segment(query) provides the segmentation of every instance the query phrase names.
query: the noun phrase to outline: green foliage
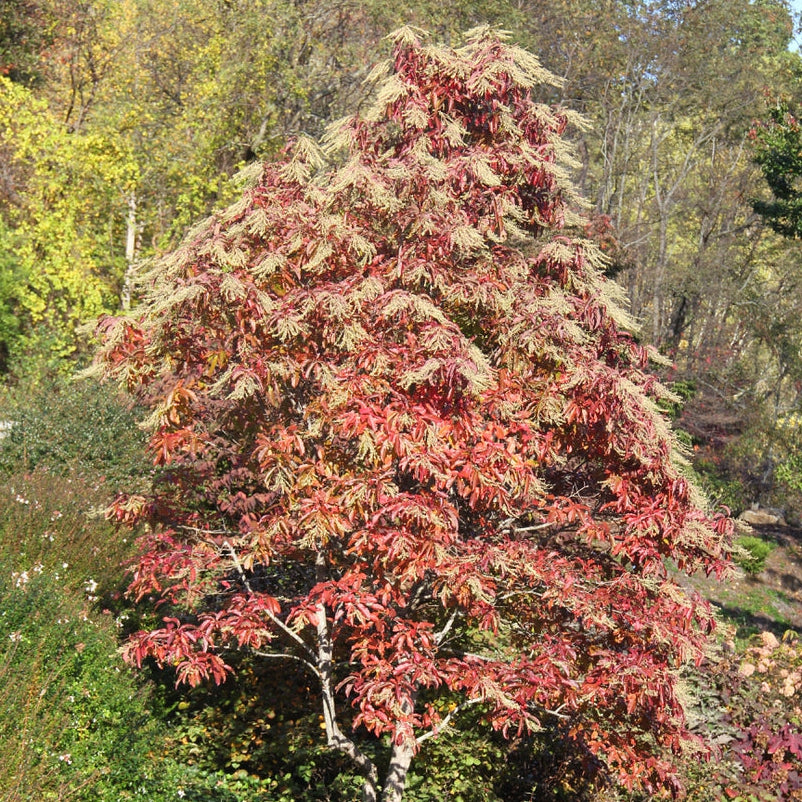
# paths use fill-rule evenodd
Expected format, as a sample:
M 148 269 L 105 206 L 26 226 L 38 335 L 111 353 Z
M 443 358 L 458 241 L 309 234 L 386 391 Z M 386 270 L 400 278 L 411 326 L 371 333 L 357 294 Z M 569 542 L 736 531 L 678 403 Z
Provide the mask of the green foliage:
M 785 102 L 779 102 L 769 110 L 767 122 L 753 129 L 753 136 L 756 141 L 755 160 L 762 170 L 766 181 L 773 194 L 772 201 L 756 200 L 753 205 L 756 212 L 765 218 L 771 227 L 783 236 L 797 238 L 802 234 L 802 195 L 799 190 L 799 180 L 802 175 L 802 135 L 798 121 Z
M 775 476 L 777 480 L 785 485 L 790 489 L 797 492 L 802 492 L 802 454 L 796 453 L 792 453 L 778 465 L 775 472 Z
M 715 458 L 695 458 L 692 469 L 693 477 L 703 491 L 715 506 L 723 505 L 732 510 L 736 511 L 744 509 L 747 505 L 748 490 L 737 475 L 733 475 Z
M 33 565 L 41 565 L 44 571 L 59 575 L 60 581 L 76 592 L 83 593 L 88 583 L 94 589 L 92 593 L 107 602 L 116 594 L 123 579 L 123 563 L 130 556 L 131 544 L 128 538 L 119 536 L 111 525 L 95 512 L 108 503 L 108 491 L 103 482 L 93 483 L 77 475 L 55 475 L 43 469 L 30 474 L 6 476 L 0 482 L 0 552 L 3 556 L 3 568 L 8 572 L 30 572 Z
M 5 343 L 6 348 L 16 346 L 12 356 L 20 359 L 27 350 L 42 351 L 61 359 L 73 355 L 81 344 L 75 326 L 117 306 L 116 297 L 124 269 L 122 246 L 123 219 L 126 212 L 125 193 L 136 173 L 122 141 L 111 132 L 82 132 L 70 131 L 35 93 L 0 76 L 0 140 L 10 193 L 0 208 L 3 228 L 14 233 L 4 235 L 6 259 L 12 261 L 20 279 L 10 288 L 0 287 L 5 305 L 12 301 L 20 335 Z
M 242 771 L 231 773 L 212 771 L 178 761 L 168 755 L 164 755 L 143 766 L 136 792 L 136 799 L 145 799 L 149 802 L 173 802 L 177 799 L 187 802 L 295 802 L 298 798 L 281 790 L 281 782 L 272 778 L 262 779 Z
M 483 727 L 477 719 L 469 717 L 467 721 L 459 721 L 459 729 L 451 728 L 439 736 L 425 743 L 418 762 L 411 771 L 404 798 L 413 802 L 427 802 L 434 799 L 452 802 L 500 802 L 496 787 L 504 770 L 509 747 L 503 746 L 487 727 Z
M 0 217 L 0 373 L 6 372 L 9 367 L 9 357 L 11 353 L 18 354 L 21 336 L 22 322 L 19 315 L 20 289 L 25 274 L 21 262 L 15 252 L 16 235 Z
M 148 715 L 142 691 L 116 655 L 117 632 L 113 619 L 91 613 L 94 585 L 86 585 L 81 593 L 65 582 L 66 569 L 54 571 L 34 562 L 26 571 L 10 571 L 9 560 L 0 552 L 0 744 L 0 796 L 7 801 L 71 799 L 115 802 L 132 797 L 142 768 L 158 736 Z
M 55 473 L 78 475 L 94 479 L 104 478 L 115 491 L 136 486 L 147 476 L 149 466 L 144 453 L 144 438 L 136 424 L 138 417 L 133 405 L 115 389 L 102 386 L 92 380 L 76 381 L 56 377 L 36 383 L 29 381 L 8 391 L 1 407 L 3 419 L 8 422 L 4 437 L 0 441 L 0 472 L 7 474 L 43 468 Z
M 244 782 L 252 783 L 253 798 L 281 802 L 299 799 L 321 802 L 346 802 L 359 797 L 362 783 L 343 757 L 327 747 L 309 678 L 304 672 L 290 667 L 279 673 L 269 671 L 255 659 L 237 660 L 238 674 L 220 687 L 202 686 L 179 694 L 174 687 L 174 672 L 168 671 L 153 674 L 162 692 L 162 705 L 167 712 L 166 753 L 178 766 L 185 766 L 195 784 L 205 777 L 214 777 L 232 786 Z
M 769 542 L 759 537 L 753 536 L 742 536 L 736 539 L 736 545 L 741 549 L 741 553 L 735 552 L 734 556 L 735 562 L 749 574 L 758 574 L 764 569 L 766 560 L 768 556 L 775 548 L 775 544 Z
M 119 590 L 131 544 L 93 511 L 108 502 L 107 484 L 91 474 L 97 466 L 66 461 L 58 473 L 41 465 L 33 473 L 8 475 L 0 484 L 0 797 L 9 802 L 29 802 L 65 798 L 108 802 L 147 798 L 148 802 L 173 802 L 183 794 L 185 798 L 215 802 L 290 802 L 292 796 L 275 797 L 277 782 L 189 765 L 166 752 L 162 709 L 144 684 L 134 681 L 117 654 L 118 635 L 135 611 L 120 607 Z M 52 454 L 44 461 L 54 466 Z

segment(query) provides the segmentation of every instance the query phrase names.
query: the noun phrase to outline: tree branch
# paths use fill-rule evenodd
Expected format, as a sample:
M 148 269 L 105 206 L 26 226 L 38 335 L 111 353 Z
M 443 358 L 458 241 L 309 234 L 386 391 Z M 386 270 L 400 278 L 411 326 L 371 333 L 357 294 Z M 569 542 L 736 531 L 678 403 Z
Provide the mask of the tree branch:
M 569 720 L 570 716 L 561 712 L 567 705 L 567 703 L 564 703 L 554 710 L 543 708 L 543 712 L 550 715 L 554 716 L 562 720 Z
M 527 526 L 515 526 L 516 518 L 510 517 L 500 522 L 499 527 L 502 531 L 510 531 L 518 533 L 540 531 L 553 527 L 557 525 L 555 522 L 544 522 Z
M 289 653 L 276 653 L 266 652 L 259 650 L 253 650 L 253 654 L 262 658 L 283 659 L 295 660 L 301 663 L 306 667 L 311 670 L 318 679 L 320 678 L 320 674 L 317 668 L 311 663 L 300 656 Z
M 440 646 L 446 636 L 453 626 L 459 610 L 456 607 L 441 631 L 436 634 L 434 639 L 437 646 Z
M 440 723 L 432 729 L 416 738 L 417 743 L 421 744 L 430 738 L 435 737 L 441 733 L 450 724 L 451 720 L 463 710 L 471 706 L 482 702 L 484 700 L 476 698 L 468 700 L 457 706 L 454 710 L 450 711 Z
M 264 614 L 286 635 L 294 641 L 314 660 L 316 657 L 314 650 L 293 630 L 289 627 L 269 610 L 263 610 Z M 249 594 L 255 595 L 242 565 L 234 548 L 228 540 L 223 542 L 222 547 L 227 550 L 244 585 Z
M 362 773 L 365 779 L 363 787 L 363 802 L 376 802 L 378 795 L 378 772 L 376 766 L 370 758 L 360 750 L 356 743 L 342 732 L 338 724 L 332 683 L 333 661 L 333 646 L 324 604 L 318 603 L 317 608 L 317 637 L 318 651 L 317 655 L 318 675 L 320 683 L 322 708 L 326 732 L 327 744 L 347 755 Z M 319 582 L 325 581 L 327 570 L 325 556 L 322 551 L 318 551 L 316 558 L 316 574 Z

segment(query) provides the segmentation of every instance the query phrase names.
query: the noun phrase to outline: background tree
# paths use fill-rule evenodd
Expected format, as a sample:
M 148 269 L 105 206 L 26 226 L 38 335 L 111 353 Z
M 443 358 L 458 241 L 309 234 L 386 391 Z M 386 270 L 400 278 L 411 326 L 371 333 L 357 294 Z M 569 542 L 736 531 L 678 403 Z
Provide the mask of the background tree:
M 2 285 L 3 303 L 13 311 L 16 325 L 5 327 L 3 347 L 19 368 L 23 351 L 33 364 L 33 353 L 52 363 L 74 357 L 79 342 L 76 327 L 103 312 L 118 308 L 116 300 L 123 274 L 123 239 L 125 187 L 129 184 L 135 168 L 114 138 L 92 133 L 69 132 L 51 113 L 46 104 L 25 88 L 0 77 L 0 146 L 6 158 L 7 187 L 0 210 L 5 260 L 13 269 L 4 275 Z M 69 184 L 82 188 L 80 193 L 66 190 Z
M 705 513 L 678 465 L 672 436 L 654 405 L 665 393 L 647 369 L 648 353 L 628 334 L 615 287 L 601 277 L 599 250 L 570 231 L 580 229 L 561 138 L 570 115 L 531 98 L 536 86 L 555 81 L 531 55 L 481 28 L 459 49 L 430 46 L 407 28 L 396 35 L 392 59 L 373 73 L 382 80 L 370 109 L 332 128 L 324 152 L 305 139 L 280 161 L 260 168 L 240 201 L 198 227 L 149 274 L 146 299 L 133 314 L 103 321 L 99 369 L 127 386 L 152 408 L 150 449 L 161 470 L 150 495 L 121 497 L 112 508 L 119 521 L 150 523 L 131 589 L 136 598 L 160 597 L 164 623 L 135 635 L 126 648 L 131 661 L 174 665 L 179 682 L 222 681 L 230 670 L 225 651 L 244 648 L 270 663 L 299 662 L 317 682 L 328 744 L 347 755 L 363 775 L 364 799 L 400 800 L 414 753 L 469 705 L 503 733 L 521 733 L 551 721 L 597 771 L 651 790 L 677 787 L 667 753 L 680 751 L 688 735 L 676 691 L 676 668 L 699 655 L 713 620 L 701 600 L 684 594 L 666 572 L 668 558 L 688 572 L 726 570 L 730 522 Z M 389 769 L 380 780 L 368 736 L 390 736 Z
M 777 233 L 790 238 L 799 238 L 802 233 L 802 201 L 800 197 L 799 180 L 802 175 L 802 164 L 799 159 L 802 152 L 802 137 L 798 121 L 785 102 L 779 102 L 769 110 L 768 119 L 764 124 L 756 126 L 752 132 L 757 144 L 754 158 L 760 167 L 773 197 L 769 200 L 758 199 L 754 201 L 755 211 L 762 216 Z
M 42 3 L 35 0 L 6 0 L 0 20 L 0 75 L 4 75 L 13 81 L 29 85 L 36 84 L 42 77 L 40 72 L 42 52 L 51 41 L 52 31 L 51 25 Z
M 750 199 L 754 210 L 778 236 L 767 233 L 758 252 L 763 257 L 749 281 L 744 282 L 743 324 L 749 339 L 748 351 L 754 365 L 760 365 L 761 375 L 745 375 L 743 393 L 754 405 L 755 426 L 747 428 L 740 447 L 758 459 L 754 461 L 756 469 L 750 479 L 764 501 L 771 498 L 776 478 L 780 479 L 780 492 L 787 497 L 800 491 L 798 428 L 797 417 L 801 398 L 802 364 L 800 360 L 802 332 L 798 326 L 800 282 L 799 262 L 800 204 L 797 185 L 800 171 L 798 122 L 782 100 L 769 109 L 765 121 L 755 123 L 750 133 L 750 154 L 762 172 L 766 186 L 753 187 Z

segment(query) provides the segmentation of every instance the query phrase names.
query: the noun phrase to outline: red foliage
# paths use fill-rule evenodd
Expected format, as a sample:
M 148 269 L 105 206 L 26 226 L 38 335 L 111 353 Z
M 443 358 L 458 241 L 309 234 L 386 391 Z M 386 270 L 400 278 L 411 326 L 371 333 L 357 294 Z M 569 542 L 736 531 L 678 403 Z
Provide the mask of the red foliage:
M 440 721 L 436 693 L 461 693 L 504 732 L 517 733 L 559 715 L 579 748 L 598 756 L 623 783 L 673 789 L 675 780 L 664 750 L 679 751 L 687 733 L 675 689 L 675 668 L 698 657 L 712 622 L 706 604 L 681 592 L 664 567 L 669 558 L 687 570 L 725 571 L 731 523 L 702 511 L 673 459 L 674 440 L 653 405 L 662 390 L 648 371 L 646 351 L 624 330 L 595 245 L 566 235 L 571 191 L 560 164 L 567 113 L 534 102 L 531 87 L 549 78 L 532 57 L 485 30 L 470 36 L 461 50 L 425 46 L 407 29 L 399 35 L 374 108 L 335 127 L 324 152 L 304 140 L 262 171 L 239 203 L 206 222 L 152 272 L 147 296 L 131 317 L 103 322 L 102 368 L 153 407 L 151 450 L 159 471 L 150 499 L 119 500 L 114 516 L 149 523 L 131 593 L 163 596 L 171 610 L 161 629 L 132 638 L 127 656 L 177 666 L 180 681 L 220 680 L 228 669 L 218 652 L 231 646 L 303 660 L 320 679 L 326 716 L 330 678 L 353 706 L 356 725 L 409 746 Z M 326 719 L 332 745 L 345 743 L 334 718 Z

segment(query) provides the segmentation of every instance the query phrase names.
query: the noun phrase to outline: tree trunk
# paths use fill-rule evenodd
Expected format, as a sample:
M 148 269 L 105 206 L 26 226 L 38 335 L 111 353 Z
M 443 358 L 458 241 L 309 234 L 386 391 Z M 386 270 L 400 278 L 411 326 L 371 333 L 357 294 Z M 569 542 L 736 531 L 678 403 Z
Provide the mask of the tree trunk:
M 412 744 L 405 742 L 400 745 L 394 745 L 381 798 L 382 802 L 401 802 L 404 791 L 408 773 L 414 754 L 414 750 Z
M 135 193 L 131 192 L 128 198 L 128 210 L 126 234 L 126 247 L 125 251 L 126 269 L 121 294 L 121 308 L 126 311 L 130 309 L 131 299 L 131 286 L 136 258 L 137 232 L 137 203 Z
M 375 765 L 340 728 L 336 712 L 334 690 L 332 686 L 333 646 L 327 620 L 325 607 L 321 604 L 317 609 L 317 642 L 318 646 L 317 659 L 317 670 L 321 688 L 321 699 L 328 746 L 342 752 L 349 757 L 355 766 L 365 778 L 362 791 L 362 802 L 378 802 L 378 772 Z M 318 551 L 316 558 L 316 573 L 319 583 L 326 579 L 326 569 L 324 552 Z

